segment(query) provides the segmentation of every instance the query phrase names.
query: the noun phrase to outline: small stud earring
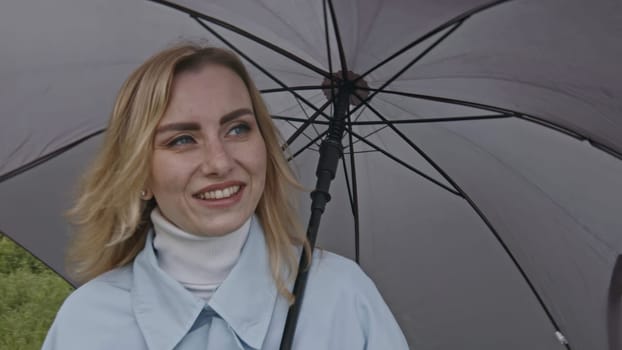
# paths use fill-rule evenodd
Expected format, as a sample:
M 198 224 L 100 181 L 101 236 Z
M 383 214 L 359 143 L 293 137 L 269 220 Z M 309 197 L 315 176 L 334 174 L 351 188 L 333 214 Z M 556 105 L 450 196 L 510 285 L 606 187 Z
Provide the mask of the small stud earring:
M 145 200 L 149 199 L 148 196 L 149 194 L 147 190 L 144 189 L 140 191 L 140 195 L 141 199 Z

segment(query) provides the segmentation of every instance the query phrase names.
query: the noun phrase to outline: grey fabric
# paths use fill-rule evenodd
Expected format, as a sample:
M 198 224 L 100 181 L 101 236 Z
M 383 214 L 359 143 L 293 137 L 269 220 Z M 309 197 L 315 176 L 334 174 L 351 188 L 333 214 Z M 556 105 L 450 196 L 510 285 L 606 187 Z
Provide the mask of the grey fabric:
M 620 349 L 620 258 L 622 247 L 622 69 L 618 62 L 622 54 L 622 3 L 612 0 L 517 0 L 504 2 L 473 15 L 421 60 L 388 86 L 387 90 L 436 96 L 516 111 L 574 133 L 574 137 L 533 122 L 516 118 L 424 124 L 397 125 L 405 137 L 423 150 L 468 196 L 494 228 L 503 245 L 467 201 L 426 180 L 362 142 L 355 144 L 361 228 L 361 266 L 373 277 L 404 330 L 413 349 L 565 349 L 555 335 L 556 330 L 512 259 L 525 273 L 573 350 Z M 205 40 L 214 45 L 225 46 L 185 14 L 162 5 L 140 0 L 93 2 L 75 0 L 29 1 L 0 3 L 0 177 L 105 127 L 116 91 L 129 72 L 154 52 L 182 39 Z M 100 135 L 36 167 L 0 183 L 0 229 L 60 272 L 69 228 L 62 214 L 70 205 L 76 180 L 101 142 Z M 333 1 L 349 70 L 361 74 L 417 38 L 465 12 L 491 2 L 479 0 L 431 1 Z M 289 51 L 326 72 L 329 68 L 323 26 L 322 1 L 211 1 L 188 0 L 175 2 L 231 23 Z M 319 235 L 319 246 L 354 258 L 354 227 L 343 168 L 341 164 Z M 390 120 L 483 115 L 491 112 L 381 92 L 369 104 Z M 324 79 L 319 74 L 242 37 L 212 24 L 216 30 L 289 86 L 319 86 Z M 394 131 L 374 125 L 354 126 L 354 131 L 370 141 L 449 188 L 452 184 Z M 400 55 L 365 78 L 371 88 L 379 88 L 437 38 L 449 31 L 450 27 Z M 264 94 L 272 114 L 302 119 L 315 111 L 286 92 Z M 314 187 L 317 152 L 307 150 L 291 162 L 306 189 Z M 292 144 L 292 154 L 327 127 L 317 124 Z M 280 85 L 248 64 L 260 90 Z M 302 90 L 298 93 L 318 107 L 327 101 L 320 90 Z M 358 121 L 379 121 L 370 108 L 362 108 L 353 114 Z M 277 121 L 285 139 L 301 124 Z M 340 65 L 335 38 L 331 33 L 331 59 L 334 70 Z M 304 192 L 300 211 L 305 223 L 308 216 L 309 196 Z M 607 153 L 591 145 L 589 140 L 611 150 Z M 345 166 L 351 176 L 348 152 Z

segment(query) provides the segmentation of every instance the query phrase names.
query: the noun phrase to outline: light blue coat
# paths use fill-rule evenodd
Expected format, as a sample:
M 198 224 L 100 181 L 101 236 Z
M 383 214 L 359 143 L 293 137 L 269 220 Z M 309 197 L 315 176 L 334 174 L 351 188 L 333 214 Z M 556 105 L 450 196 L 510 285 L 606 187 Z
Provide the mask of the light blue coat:
M 99 350 L 122 349 L 180 350 L 201 349 L 213 350 L 262 349 L 278 349 L 288 308 L 285 299 L 278 294 L 270 272 L 267 250 L 262 230 L 257 220 L 253 218 L 249 235 L 237 264 L 207 304 L 189 292 L 159 268 L 150 233 L 145 247 L 130 265 L 106 273 L 85 284 L 69 296 L 59 311 L 43 345 L 43 350 Z M 323 250 L 315 253 L 292 349 L 301 350 L 336 349 L 351 350 L 363 349 L 390 350 L 408 349 L 406 341 L 397 323 L 373 283 L 354 262 Z

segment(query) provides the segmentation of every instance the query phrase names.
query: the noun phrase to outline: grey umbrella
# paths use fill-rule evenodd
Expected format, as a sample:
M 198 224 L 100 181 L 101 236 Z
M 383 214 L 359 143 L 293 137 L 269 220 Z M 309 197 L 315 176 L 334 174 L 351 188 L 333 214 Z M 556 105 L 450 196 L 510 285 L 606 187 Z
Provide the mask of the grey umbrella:
M 414 349 L 619 349 L 622 233 L 622 110 L 621 67 L 622 4 L 616 1 L 543 0 L 487 1 L 178 1 L 162 5 L 141 1 L 89 2 L 73 0 L 8 2 L 0 5 L 1 82 L 0 87 L 0 229 L 60 272 L 67 229 L 62 213 L 69 205 L 74 181 L 96 148 L 116 91 L 124 77 L 151 53 L 181 39 L 201 40 L 238 50 L 245 58 L 291 150 L 293 164 L 306 187 L 313 189 L 320 141 L 325 138 L 329 124 L 341 115 L 345 133 L 340 142 L 344 147 L 318 237 L 318 245 L 356 259 L 377 284 Z M 302 214 L 308 218 L 308 195 L 303 196 Z M 349 91 L 346 102 L 336 102 L 343 91 Z

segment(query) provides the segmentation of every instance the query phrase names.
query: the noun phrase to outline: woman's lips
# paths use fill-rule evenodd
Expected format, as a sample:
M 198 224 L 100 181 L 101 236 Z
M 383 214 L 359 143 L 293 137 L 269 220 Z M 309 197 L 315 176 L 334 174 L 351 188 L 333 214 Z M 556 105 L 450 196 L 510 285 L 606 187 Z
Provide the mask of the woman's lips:
M 245 186 L 243 183 L 237 182 L 226 183 L 209 186 L 198 192 L 193 195 L 193 198 L 197 199 L 202 205 L 213 208 L 219 207 L 217 208 L 227 207 L 235 204 L 241 200 Z
M 196 198 L 204 200 L 222 199 L 232 197 L 240 191 L 241 187 L 240 185 L 235 185 L 217 189 L 209 191 L 200 192 L 195 195 Z

